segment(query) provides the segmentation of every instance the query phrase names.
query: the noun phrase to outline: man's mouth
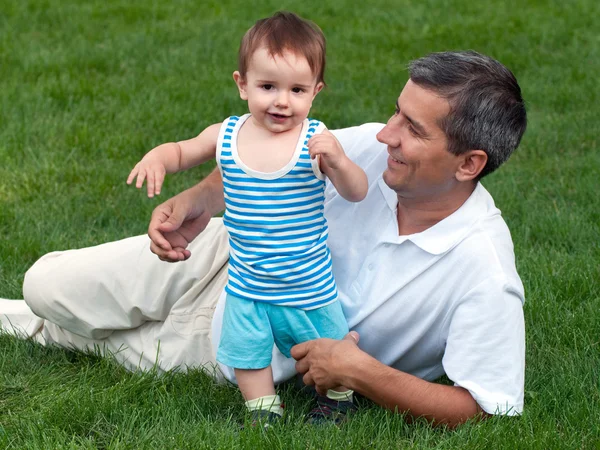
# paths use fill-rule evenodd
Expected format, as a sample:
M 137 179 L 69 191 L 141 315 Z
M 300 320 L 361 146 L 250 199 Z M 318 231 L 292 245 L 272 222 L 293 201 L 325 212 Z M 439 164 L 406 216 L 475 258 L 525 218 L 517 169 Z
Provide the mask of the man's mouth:
M 399 164 L 404 164 L 403 162 L 398 159 L 394 157 L 390 154 L 388 154 L 390 159 L 396 163 Z

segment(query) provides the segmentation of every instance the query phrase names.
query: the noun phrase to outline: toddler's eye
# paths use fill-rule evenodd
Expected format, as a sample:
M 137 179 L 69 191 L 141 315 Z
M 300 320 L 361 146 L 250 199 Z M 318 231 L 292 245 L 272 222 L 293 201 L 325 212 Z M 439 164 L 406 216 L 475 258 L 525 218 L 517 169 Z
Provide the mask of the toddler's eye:
M 267 90 L 271 90 L 273 87 L 273 85 L 271 84 L 265 84 L 261 87 L 263 87 L 263 89 Z
M 296 93 L 300 93 L 304 92 L 304 89 L 297 87 L 296 87 L 292 89 L 292 92 Z

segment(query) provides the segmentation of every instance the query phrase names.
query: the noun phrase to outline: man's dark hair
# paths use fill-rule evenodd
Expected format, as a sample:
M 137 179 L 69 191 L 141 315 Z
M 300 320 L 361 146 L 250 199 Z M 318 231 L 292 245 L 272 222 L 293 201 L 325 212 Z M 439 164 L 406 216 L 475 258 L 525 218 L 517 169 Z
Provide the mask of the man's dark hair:
M 409 63 L 410 79 L 420 87 L 433 91 L 447 100 L 450 105 L 450 112 L 439 124 L 448 139 L 448 150 L 455 155 L 477 149 L 487 152 L 488 160 L 478 179 L 494 171 L 507 160 L 519 144 L 527 125 L 526 111 L 520 88 L 515 77 L 510 70 L 496 60 L 473 51 L 433 53 Z

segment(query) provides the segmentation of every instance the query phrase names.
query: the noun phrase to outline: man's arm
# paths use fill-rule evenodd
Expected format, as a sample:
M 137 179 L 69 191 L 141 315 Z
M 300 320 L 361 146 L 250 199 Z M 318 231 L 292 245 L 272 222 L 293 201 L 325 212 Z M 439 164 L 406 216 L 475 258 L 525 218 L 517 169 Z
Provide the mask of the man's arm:
M 215 169 L 197 185 L 173 197 L 155 208 L 152 214 L 148 230 L 148 235 L 151 240 L 151 251 L 157 255 L 161 260 L 172 262 L 187 260 L 192 255 L 186 246 L 203 231 L 211 218 L 225 208 L 222 180 L 219 171 Z
M 429 382 L 387 366 L 359 349 L 357 345 L 358 333 L 352 332 L 343 340 L 318 339 L 300 344 L 292 348 L 292 356 L 297 359 L 296 368 L 300 373 L 304 373 L 304 384 L 315 385 L 318 391 L 322 393 L 331 388 L 342 385 L 354 390 L 384 407 L 401 413 L 407 412 L 414 417 L 423 417 L 435 424 L 443 424 L 453 427 L 484 413 L 468 391 L 460 387 L 443 385 Z

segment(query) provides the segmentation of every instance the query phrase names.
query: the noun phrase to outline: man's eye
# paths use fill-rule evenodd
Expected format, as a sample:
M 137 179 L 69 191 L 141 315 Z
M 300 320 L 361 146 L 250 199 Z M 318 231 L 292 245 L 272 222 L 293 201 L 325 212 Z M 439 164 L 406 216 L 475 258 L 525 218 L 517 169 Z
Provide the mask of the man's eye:
M 398 115 L 400 113 L 400 109 L 399 108 L 395 108 L 394 113 L 394 115 Z
M 263 89 L 267 90 L 271 90 L 273 87 L 273 85 L 271 84 L 265 84 L 261 87 L 263 87 Z
M 411 134 L 415 136 L 418 136 L 418 133 L 413 126 L 409 123 L 408 125 L 408 129 Z

